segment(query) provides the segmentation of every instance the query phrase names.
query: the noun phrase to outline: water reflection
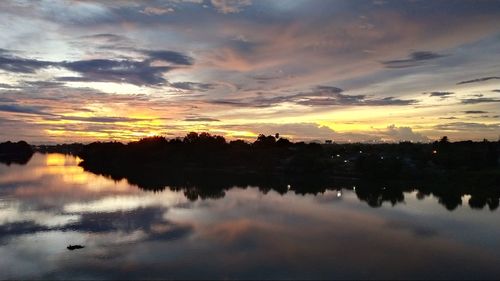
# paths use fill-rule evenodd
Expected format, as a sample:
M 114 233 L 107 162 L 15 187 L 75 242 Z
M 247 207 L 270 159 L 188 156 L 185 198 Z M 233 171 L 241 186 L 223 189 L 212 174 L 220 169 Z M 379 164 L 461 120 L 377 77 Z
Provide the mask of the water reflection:
M 461 182 L 454 180 L 443 181 L 429 180 L 422 180 L 414 182 L 404 181 L 381 181 L 339 178 L 330 178 L 322 174 L 270 174 L 250 172 L 227 172 L 215 169 L 210 171 L 165 167 L 138 166 L 131 168 L 115 166 L 90 165 L 82 161 L 81 165 L 87 171 L 118 181 L 125 179 L 132 185 L 136 185 L 141 189 L 158 192 L 167 189 L 174 191 L 182 191 L 187 198 L 193 201 L 200 199 L 212 199 L 223 198 L 227 191 L 237 187 L 244 188 L 248 186 L 258 187 L 261 192 L 265 194 L 272 190 L 280 194 L 291 192 L 302 195 L 311 194 L 315 195 L 322 194 L 329 190 L 336 190 L 341 195 L 343 189 L 355 191 L 358 198 L 372 207 L 380 207 L 385 202 L 394 205 L 405 202 L 405 193 L 418 192 L 419 200 L 431 195 L 438 198 L 438 202 L 451 212 L 462 204 L 463 196 L 469 196 L 468 205 L 474 209 L 482 209 L 487 206 L 492 212 L 498 208 L 500 201 L 500 189 L 494 183 L 478 186 L 473 183 Z
M 500 233 L 499 212 L 479 211 L 463 206 L 450 213 L 439 204 L 439 199 L 422 188 L 418 191 L 381 188 L 374 191 L 361 185 L 344 189 L 319 187 L 305 189 L 306 183 L 267 180 L 267 186 L 248 187 L 247 179 L 239 178 L 242 188 L 231 188 L 229 177 L 226 186 L 208 175 L 202 189 L 189 177 L 177 181 L 181 184 L 152 192 L 138 188 L 125 179 L 115 180 L 84 171 L 77 158 L 58 154 L 35 154 L 27 165 L 0 165 L 0 278 L 84 279 L 91 278 L 111 279 L 186 278 L 298 278 L 466 278 L 496 278 L 500 272 L 497 265 L 500 261 L 499 242 L 496 238 Z M 66 249 L 70 245 L 81 245 L 85 247 L 74 251 Z M 460 200 L 471 202 L 472 197 L 460 196 Z
M 12 164 L 16 164 L 23 165 L 27 164 L 30 160 L 33 154 L 33 153 L 29 152 L 31 153 L 25 153 L 17 154 L 19 153 L 11 154 L 6 154 L 0 155 L 0 163 L 10 166 Z

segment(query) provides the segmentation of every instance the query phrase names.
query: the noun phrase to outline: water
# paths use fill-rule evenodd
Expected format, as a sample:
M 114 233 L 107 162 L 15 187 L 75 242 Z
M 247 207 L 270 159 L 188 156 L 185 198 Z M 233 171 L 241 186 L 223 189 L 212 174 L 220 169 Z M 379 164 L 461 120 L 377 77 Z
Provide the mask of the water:
M 472 209 L 467 205 L 467 195 L 462 198 L 463 205 L 450 212 L 432 196 L 417 199 L 417 192 L 405 193 L 403 202 L 393 205 L 387 202 L 378 208 L 372 208 L 365 201 L 361 201 L 353 190 L 328 190 L 321 194 L 298 195 L 290 191 L 282 195 L 272 190 L 264 194 L 258 187 L 234 188 L 224 191 L 218 198 L 189 200 L 182 191 L 173 191 L 168 188 L 159 192 L 145 191 L 123 180 L 117 181 L 87 172 L 78 166 L 78 158 L 57 154 L 35 154 L 26 165 L 0 165 L 0 279 L 150 279 L 154 278 L 171 279 L 184 278 L 265 279 L 402 278 L 426 278 L 471 279 L 498 278 L 500 274 L 500 214 L 498 210 Z M 67 245 L 83 245 L 83 249 L 68 250 Z

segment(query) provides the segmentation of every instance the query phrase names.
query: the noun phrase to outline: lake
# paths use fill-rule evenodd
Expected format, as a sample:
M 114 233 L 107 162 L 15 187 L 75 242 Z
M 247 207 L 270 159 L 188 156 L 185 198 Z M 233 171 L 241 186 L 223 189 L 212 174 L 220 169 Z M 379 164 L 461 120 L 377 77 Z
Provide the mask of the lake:
M 468 194 L 459 198 L 459 206 L 450 210 L 443 205 L 442 199 L 407 191 L 397 202 L 384 201 L 375 208 L 360 196 L 355 187 L 343 188 L 332 187 L 315 194 L 300 194 L 287 186 L 284 193 L 252 186 L 230 188 L 219 192 L 216 196 L 192 197 L 189 189 L 170 188 L 146 190 L 129 183 L 126 179 L 116 180 L 88 172 L 78 166 L 79 159 L 69 155 L 36 153 L 26 165 L 0 163 L 0 279 L 306 279 L 424 279 L 497 279 L 500 275 L 500 212 L 496 207 L 470 208 Z M 68 245 L 82 245 L 81 249 L 68 250 Z

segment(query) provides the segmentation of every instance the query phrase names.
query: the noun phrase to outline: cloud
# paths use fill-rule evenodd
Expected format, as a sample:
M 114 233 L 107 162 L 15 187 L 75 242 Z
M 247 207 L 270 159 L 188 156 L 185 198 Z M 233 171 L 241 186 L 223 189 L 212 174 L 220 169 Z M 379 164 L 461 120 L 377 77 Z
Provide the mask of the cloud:
M 262 96 L 262 95 L 255 98 L 243 100 L 231 99 L 233 100 L 225 99 L 210 101 L 215 104 L 227 105 L 241 107 L 269 107 L 284 103 L 293 103 L 306 106 L 376 106 L 399 105 L 409 105 L 417 103 L 417 100 L 404 100 L 391 97 L 380 98 L 378 99 L 369 97 L 365 95 L 350 95 L 342 94 L 343 90 L 337 87 L 327 86 L 318 86 L 307 92 L 301 92 L 296 94 L 285 96 L 276 96 L 267 98 Z
M 390 137 L 391 140 L 396 141 L 402 141 L 423 142 L 428 142 L 429 138 L 419 133 L 414 132 L 411 127 L 407 127 L 403 126 L 402 127 L 398 127 L 393 124 L 387 127 L 383 134 L 386 136 Z
M 20 86 L 19 88 L 27 89 L 31 89 L 36 88 L 36 89 L 47 88 L 54 88 L 63 87 L 64 85 L 65 84 L 60 82 L 54 81 L 23 81 Z
M 492 92 L 500 93 L 500 89 L 494 89 L 496 90 L 492 90 Z
M 99 33 L 101 34 L 96 34 L 81 36 L 80 38 L 84 39 L 88 39 L 95 40 L 95 39 L 99 40 L 103 40 L 109 42 L 118 42 L 122 41 L 127 40 L 127 38 L 123 36 L 110 33 Z
M 170 83 L 169 86 L 179 89 L 186 90 L 206 91 L 211 90 L 209 89 L 214 89 L 216 85 L 215 84 L 207 83 L 187 82 L 173 82 L 175 83 Z
M 498 76 L 489 76 L 491 77 L 486 77 L 469 80 L 463 81 L 458 82 L 457 85 L 473 83 L 482 82 L 491 80 L 495 80 L 500 79 L 500 77 Z
M 400 99 L 393 97 L 384 97 L 386 98 L 378 99 L 368 99 L 364 101 L 364 103 L 358 105 L 377 106 L 399 106 L 410 105 L 418 103 L 418 100 L 412 99 Z
M 470 110 L 468 111 L 463 111 L 464 113 L 469 114 L 484 114 L 489 112 L 478 110 Z
M 470 99 L 462 99 L 461 102 L 463 104 L 471 104 L 488 103 L 493 103 L 500 102 L 500 99 L 490 98 L 474 98 Z
M 12 57 L 0 56 L 0 69 L 8 72 L 21 73 L 34 73 L 38 70 L 49 67 L 54 65 L 54 63 L 46 61 L 41 61 L 33 59 L 27 59 L 16 57 Z
M 108 82 L 127 83 L 141 86 L 144 85 L 158 85 L 167 82 L 163 74 L 179 66 L 189 66 L 193 64 L 193 58 L 174 51 L 141 50 L 141 52 L 149 57 L 142 61 L 128 59 L 122 60 L 99 59 L 57 62 L 43 61 L 13 57 L 0 57 L 0 68 L 9 72 L 22 73 L 33 73 L 38 70 L 52 66 L 74 71 L 82 76 L 69 76 L 57 77 L 56 80 L 66 82 L 73 81 L 96 82 Z M 168 66 L 164 65 L 156 66 L 155 61 L 160 61 L 170 63 Z M 99 36 L 109 37 L 107 34 Z
M 251 78 L 259 82 L 260 83 L 265 83 L 274 80 L 281 79 L 284 77 L 277 75 L 273 75 L 275 76 L 269 75 L 254 75 L 256 76 L 251 76 Z
M 67 62 L 60 64 L 65 67 L 65 68 L 78 73 L 83 76 L 77 77 L 58 77 L 57 81 L 74 81 L 97 82 L 108 82 L 127 83 L 141 86 L 142 85 L 155 85 L 165 83 L 166 81 L 162 76 L 162 74 L 169 71 L 174 68 L 167 66 L 152 66 L 148 61 L 139 61 L 123 60 L 119 61 L 115 60 L 96 59 L 94 60 L 86 60 L 71 62 Z
M 452 92 L 446 92 L 437 91 L 428 93 L 430 95 L 428 96 L 435 97 L 440 97 L 441 99 L 445 99 L 455 94 Z
M 251 5 L 253 1 L 249 0 L 211 0 L 211 3 L 214 8 L 219 12 L 225 14 L 237 13 L 241 12 L 244 8 Z
M 0 88 L 7 89 L 16 89 L 19 87 L 11 85 L 10 84 L 0 83 Z
M 500 124 L 486 124 L 482 123 L 464 122 L 452 122 L 454 123 L 439 124 L 433 127 L 436 129 L 446 131 L 456 131 L 473 130 L 477 130 L 486 131 L 484 130 L 492 131 L 499 130 L 500 128 Z
M 0 111 L 6 112 L 19 113 L 25 114 L 44 115 L 53 115 L 53 114 L 42 111 L 46 108 L 45 107 L 35 106 L 27 106 L 11 104 L 0 104 Z
M 425 62 L 432 60 L 438 59 L 447 56 L 427 51 L 417 51 L 419 52 L 415 52 L 411 53 L 407 59 L 403 59 L 384 61 L 381 63 L 387 68 L 405 68 L 412 67 L 420 65 Z
M 14 103 L 17 101 L 14 99 L 9 97 L 1 96 L 0 97 L 0 103 Z
M 188 117 L 184 119 L 184 121 L 189 122 L 218 122 L 221 120 L 217 119 L 208 117 Z
M 173 8 L 169 7 L 157 7 L 147 6 L 149 7 L 145 7 L 141 12 L 142 13 L 155 16 L 162 15 L 176 11 Z
M 189 66 L 193 64 L 193 58 L 181 53 L 173 51 L 157 50 L 142 50 L 142 53 L 148 56 L 149 60 L 147 61 L 156 60 L 163 61 L 179 65 L 184 65 Z
M 135 118 L 121 117 L 87 117 L 67 116 L 60 116 L 60 119 L 64 120 L 79 121 L 85 122 L 102 123 L 108 123 L 129 122 L 136 122 L 152 120 L 150 119 Z

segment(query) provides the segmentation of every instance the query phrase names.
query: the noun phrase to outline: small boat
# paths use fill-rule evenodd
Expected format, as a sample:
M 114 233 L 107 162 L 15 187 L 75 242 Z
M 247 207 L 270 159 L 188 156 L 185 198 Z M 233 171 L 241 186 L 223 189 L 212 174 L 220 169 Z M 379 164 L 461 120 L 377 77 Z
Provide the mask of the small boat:
M 85 247 L 81 245 L 70 245 L 66 247 L 68 248 L 67 249 L 72 251 L 73 250 L 77 249 L 81 249 Z

